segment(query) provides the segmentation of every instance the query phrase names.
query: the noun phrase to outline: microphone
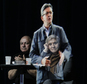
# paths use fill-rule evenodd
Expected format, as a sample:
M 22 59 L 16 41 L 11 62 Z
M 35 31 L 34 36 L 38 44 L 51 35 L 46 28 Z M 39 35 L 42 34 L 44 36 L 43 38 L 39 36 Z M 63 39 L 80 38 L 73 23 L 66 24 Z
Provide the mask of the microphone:
M 50 66 L 47 66 L 47 70 L 50 71 Z
M 50 60 L 48 58 L 47 62 L 48 62 L 47 70 L 50 71 Z

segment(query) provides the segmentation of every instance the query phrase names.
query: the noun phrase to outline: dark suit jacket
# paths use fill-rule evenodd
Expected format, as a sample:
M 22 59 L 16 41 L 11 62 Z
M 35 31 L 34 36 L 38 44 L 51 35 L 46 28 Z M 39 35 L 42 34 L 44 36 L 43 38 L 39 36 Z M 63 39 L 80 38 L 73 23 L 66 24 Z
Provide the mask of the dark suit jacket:
M 44 33 L 44 28 L 42 25 L 42 27 L 38 29 L 38 30 L 34 32 L 34 34 L 32 42 L 29 56 L 32 58 L 32 63 L 36 63 L 41 64 L 42 57 L 41 54 L 42 50 L 43 51 L 46 38 L 45 31 Z M 51 29 L 53 30 L 50 31 L 50 35 L 53 35 L 51 34 L 56 35 L 60 38 L 60 49 L 64 54 L 66 60 L 70 60 L 69 59 L 71 55 L 71 47 L 68 40 L 63 28 L 64 27 L 61 27 L 57 25 L 51 24 Z M 40 76 L 41 75 L 39 71 L 37 71 L 37 75 L 39 75 L 39 76 L 38 78 L 37 76 L 37 81 L 42 78 Z

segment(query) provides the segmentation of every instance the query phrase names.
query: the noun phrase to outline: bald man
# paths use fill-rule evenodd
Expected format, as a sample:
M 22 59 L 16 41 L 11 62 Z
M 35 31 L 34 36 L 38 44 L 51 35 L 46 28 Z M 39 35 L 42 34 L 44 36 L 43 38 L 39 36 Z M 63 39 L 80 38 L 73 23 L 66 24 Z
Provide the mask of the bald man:
M 24 78 L 25 76 L 24 80 L 24 84 L 28 84 L 33 83 L 31 84 L 36 84 L 36 70 L 32 70 L 20 69 L 12 69 L 8 71 L 8 77 L 10 80 L 14 80 L 15 82 L 15 84 L 19 84 L 20 80 L 20 74 L 24 72 Z M 26 61 L 26 58 L 29 58 L 29 53 L 31 42 L 31 38 L 28 36 L 23 36 L 20 40 L 20 48 L 21 52 L 13 56 L 12 62 L 13 61 L 18 61 L 23 60 L 21 61 Z

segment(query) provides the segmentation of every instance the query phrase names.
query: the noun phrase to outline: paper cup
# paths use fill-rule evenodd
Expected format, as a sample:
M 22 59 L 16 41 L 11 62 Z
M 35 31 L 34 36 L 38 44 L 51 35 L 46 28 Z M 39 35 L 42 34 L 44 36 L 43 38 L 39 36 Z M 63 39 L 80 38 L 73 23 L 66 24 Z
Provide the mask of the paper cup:
M 31 65 L 31 58 L 26 58 L 26 65 Z
M 11 62 L 11 56 L 5 56 L 5 64 L 10 64 Z

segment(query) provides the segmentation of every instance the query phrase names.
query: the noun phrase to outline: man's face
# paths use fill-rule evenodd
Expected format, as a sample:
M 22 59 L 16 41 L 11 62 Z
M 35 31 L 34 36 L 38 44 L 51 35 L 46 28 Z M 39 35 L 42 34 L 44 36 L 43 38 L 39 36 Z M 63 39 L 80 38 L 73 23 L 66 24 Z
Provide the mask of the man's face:
M 58 42 L 54 39 L 53 39 L 48 42 L 48 46 L 49 50 L 53 53 L 56 53 L 57 52 L 59 47 Z
M 20 41 L 20 50 L 23 52 L 27 52 L 28 51 L 30 46 L 29 41 L 27 37 L 23 37 Z
M 42 21 L 46 24 L 51 24 L 52 23 L 53 15 L 52 9 L 53 8 L 50 7 L 46 8 L 43 12 L 43 16 L 41 16 Z

